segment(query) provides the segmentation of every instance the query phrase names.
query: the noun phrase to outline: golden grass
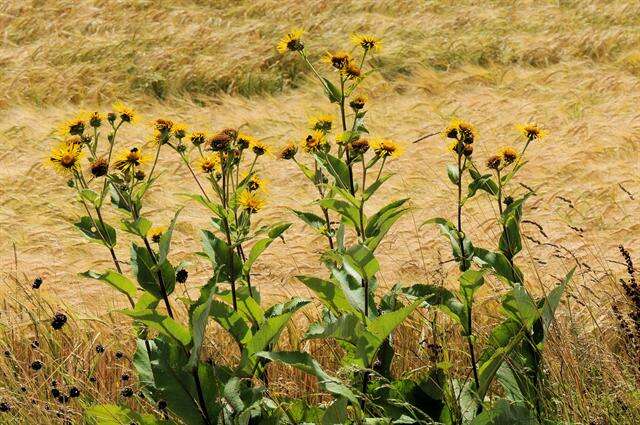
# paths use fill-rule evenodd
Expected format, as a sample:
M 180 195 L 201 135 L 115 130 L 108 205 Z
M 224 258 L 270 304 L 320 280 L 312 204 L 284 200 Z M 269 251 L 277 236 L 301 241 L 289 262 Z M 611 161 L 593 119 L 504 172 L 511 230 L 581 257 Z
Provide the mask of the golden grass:
M 144 143 L 152 133 L 147 121 L 169 114 L 196 129 L 211 130 L 235 125 L 277 146 L 301 136 L 309 114 L 331 110 L 318 107 L 322 93 L 309 87 L 308 74 L 295 58 L 279 56 L 274 47 L 280 35 L 294 25 L 308 28 L 307 45 L 319 58 L 322 46 L 348 47 L 349 31 L 373 31 L 385 39 L 384 49 L 374 61 L 380 72 L 368 79 L 364 90 L 372 100 L 373 135 L 404 140 L 407 154 L 390 167 L 398 174 L 385 188 L 387 196 L 410 195 L 416 210 L 401 221 L 381 247 L 382 285 L 431 280 L 455 267 L 439 261 L 449 252 L 432 227 L 416 228 L 424 219 L 453 214 L 448 210 L 453 194 L 443 169 L 449 156 L 438 138 L 411 145 L 410 139 L 441 128 L 452 114 L 473 121 L 481 131 L 475 155 L 483 159 L 509 140 L 502 139 L 518 121 L 534 120 L 546 125 L 551 136 L 530 148 L 527 180 L 539 193 L 527 206 L 529 223 L 523 225 L 529 264 L 523 264 L 530 288 L 542 292 L 577 263 L 578 272 L 559 314 L 553 340 L 547 344 L 547 365 L 554 390 L 564 398 L 557 411 L 566 420 L 632 424 L 640 419 L 638 384 L 626 367 L 610 306 L 622 297 L 615 280 L 623 269 L 614 247 L 623 243 L 637 259 L 640 239 L 640 110 L 640 5 L 630 2 L 469 2 L 361 1 L 133 1 L 81 0 L 33 1 L 11 0 L 0 3 L 0 71 L 0 258 L 2 306 L 0 310 L 1 344 L 12 344 L 23 368 L 34 354 L 29 349 L 34 327 L 15 311 L 15 280 L 25 287 L 38 274 L 46 280 L 41 291 L 55 307 L 71 313 L 73 330 L 50 337 L 68 357 L 59 364 L 71 383 L 79 380 L 97 401 L 118 400 L 120 366 L 101 366 L 104 394 L 97 394 L 70 365 L 89 369 L 95 330 L 115 347 L 117 339 L 109 328 L 91 320 L 120 305 L 110 289 L 76 276 L 77 272 L 111 267 L 103 249 L 80 238 L 66 217 L 81 213 L 60 179 L 42 165 L 59 117 L 72 114 L 78 107 L 107 109 L 115 99 L 126 99 L 143 113 L 142 123 L 124 131 L 121 142 Z M 293 293 L 308 295 L 292 276 L 318 270 L 317 254 L 323 242 L 296 224 L 286 233 L 286 244 L 279 243 L 255 265 L 255 281 L 269 299 Z M 311 188 L 291 183 L 294 165 L 273 160 L 264 169 L 272 187 L 264 221 L 293 220 L 284 207 L 313 200 Z M 174 259 L 191 261 L 189 284 L 194 288 L 206 281 L 210 268 L 198 258 L 184 256 L 198 245 L 197 229 L 207 226 L 208 215 L 196 205 L 187 206 L 177 227 Z M 194 189 L 176 157 L 165 151 L 161 159 L 163 190 L 155 189 L 149 204 L 162 206 L 149 213 L 159 224 L 167 222 L 176 206 L 186 201 L 174 194 Z M 33 397 L 42 408 L 48 390 L 42 380 L 16 379 L 0 385 L 0 397 L 20 406 L 25 423 L 54 423 L 56 415 L 28 404 Z M 483 199 L 473 199 L 464 218 L 478 228 L 471 238 L 479 244 L 496 238 L 495 212 Z M 496 282 L 490 282 L 480 296 L 484 315 L 477 327 L 485 332 L 494 320 Z M 408 346 L 401 356 L 404 371 L 424 363 Z M 308 378 L 288 373 L 306 384 L 297 388 L 314 388 Z M 273 372 L 276 381 L 287 390 L 285 375 Z M 116 250 L 126 258 L 127 243 L 123 239 Z M 103 320 L 117 324 L 123 319 L 116 314 Z M 45 322 L 52 311 L 36 310 Z M 10 370 L 2 357 L 0 371 Z M 621 401 L 630 409 L 620 412 Z

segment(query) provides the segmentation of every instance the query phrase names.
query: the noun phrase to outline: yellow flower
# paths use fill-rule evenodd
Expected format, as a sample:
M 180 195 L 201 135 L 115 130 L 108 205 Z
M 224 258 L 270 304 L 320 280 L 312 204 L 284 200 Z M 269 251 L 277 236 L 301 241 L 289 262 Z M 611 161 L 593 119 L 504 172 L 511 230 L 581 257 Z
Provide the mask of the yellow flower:
M 246 190 L 241 193 L 238 203 L 242 206 L 244 210 L 250 213 L 255 213 L 264 207 L 265 201 L 261 198 L 254 192 Z
M 278 155 L 279 160 L 280 159 L 287 160 L 293 159 L 297 153 L 298 148 L 297 147 L 294 143 L 290 142 L 281 149 Z
M 205 155 L 197 161 L 197 165 L 201 172 L 206 173 L 211 173 L 215 171 L 219 172 L 221 171 L 220 164 L 220 159 L 218 154 L 212 154 L 214 153 Z
M 81 146 L 76 144 L 69 144 L 63 143 L 53 148 L 47 162 L 53 167 L 55 171 L 64 176 L 68 176 L 78 170 L 79 170 L 79 163 L 82 156 Z
M 352 79 L 357 78 L 361 76 L 361 70 L 359 66 L 352 61 L 349 61 L 346 66 L 342 69 L 340 70 L 341 74 L 350 79 Z
M 64 144 L 69 145 L 76 145 L 81 147 L 85 142 L 87 140 L 81 136 L 75 135 L 67 137 L 66 137 L 63 142 Z
M 112 105 L 116 113 L 120 118 L 123 122 L 134 123 L 136 120 L 136 115 L 135 111 L 131 108 L 122 103 L 123 102 L 118 101 Z
M 530 141 L 538 139 L 542 139 L 547 136 L 547 132 L 542 129 L 538 124 L 534 123 L 528 123 L 524 124 L 520 124 L 516 126 L 516 129 L 522 133 L 525 138 Z
M 261 141 L 256 139 L 254 139 L 251 143 L 251 149 L 254 153 L 257 156 L 261 156 L 269 152 L 270 149 L 268 145 Z
M 141 150 L 137 147 L 133 147 L 120 153 L 114 164 L 115 168 L 121 170 L 125 170 L 132 167 L 136 167 L 140 166 L 146 162 L 147 158 L 143 155 Z
M 301 41 L 301 37 L 304 33 L 304 30 L 300 29 L 293 29 L 283 37 L 277 45 L 277 50 L 282 54 L 288 51 L 302 51 L 305 47 Z
M 302 147 L 305 151 L 309 153 L 316 152 L 320 150 L 326 150 L 329 146 L 325 133 L 315 130 L 305 138 L 302 143 Z
M 186 137 L 187 132 L 186 129 L 186 125 L 182 123 L 177 123 L 173 125 L 172 130 L 174 137 L 175 137 L 180 140 Z
M 199 146 L 206 142 L 208 136 L 204 132 L 196 131 L 197 132 L 192 132 L 189 136 L 189 138 L 193 145 L 198 146 Z
M 88 120 L 91 127 L 96 128 L 100 127 L 102 123 L 103 117 L 99 112 L 95 111 L 88 115 Z
M 512 147 L 508 146 L 501 149 L 499 155 L 504 161 L 506 165 L 508 165 L 518 160 L 518 152 Z
M 309 119 L 309 124 L 311 129 L 314 130 L 321 131 L 325 133 L 329 132 L 331 130 L 333 122 L 333 117 L 329 114 L 322 114 L 320 115 L 314 116 Z
M 247 183 L 247 187 L 248 191 L 252 192 L 259 191 L 257 190 L 265 191 L 266 189 L 266 181 L 255 174 L 253 174 Z
M 378 38 L 372 35 L 366 34 L 362 34 L 354 33 L 351 37 L 352 42 L 356 45 L 362 47 L 366 51 L 372 50 L 379 51 L 381 48 L 381 39 Z
M 389 139 L 377 139 L 370 143 L 376 155 L 383 157 L 387 157 L 396 158 L 400 156 L 403 152 L 402 147 L 397 143 Z
M 326 53 L 322 60 L 326 63 L 329 64 L 338 70 L 342 70 L 349 64 L 351 60 L 351 56 L 346 52 L 342 51 L 338 51 L 333 53 L 329 52 Z
M 256 139 L 253 137 L 247 134 L 239 132 L 237 136 L 236 141 L 237 147 L 242 150 L 246 149 L 253 145 L 255 142 L 256 144 Z
M 477 137 L 477 132 L 474 126 L 469 123 L 456 118 L 454 118 L 447 127 L 441 134 L 445 137 L 455 139 L 459 141 L 464 143 L 469 144 L 473 143 Z
M 75 117 L 71 119 L 66 121 L 59 125 L 58 132 L 62 137 L 69 136 L 79 136 L 83 134 L 88 124 L 88 117 L 86 112 L 80 112 Z
M 150 239 L 155 243 L 159 243 L 162 236 L 166 229 L 163 227 L 151 227 L 148 232 L 146 236 Z

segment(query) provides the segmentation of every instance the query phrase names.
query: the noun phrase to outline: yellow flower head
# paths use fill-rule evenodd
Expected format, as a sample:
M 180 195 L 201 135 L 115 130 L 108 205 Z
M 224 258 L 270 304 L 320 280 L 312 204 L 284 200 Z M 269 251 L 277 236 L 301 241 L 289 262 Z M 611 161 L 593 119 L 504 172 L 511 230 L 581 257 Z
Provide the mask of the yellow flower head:
M 211 153 L 204 156 L 197 161 L 197 166 L 201 172 L 208 174 L 214 172 L 219 172 L 221 171 L 219 155 Z
M 542 129 L 538 124 L 534 123 L 528 123 L 526 124 L 521 124 L 516 126 L 516 129 L 526 138 L 530 141 L 538 139 L 543 139 L 548 133 Z
M 442 133 L 444 137 L 451 138 L 464 143 L 469 144 L 473 143 L 477 137 L 477 132 L 474 126 L 469 123 L 456 118 L 454 118 L 448 126 Z
M 64 144 L 69 145 L 76 145 L 81 147 L 87 140 L 87 139 L 77 135 L 73 135 L 73 136 L 66 137 L 63 142 Z
M 333 122 L 333 117 L 329 114 L 322 114 L 320 115 L 314 116 L 309 119 L 309 124 L 311 129 L 314 130 L 321 131 L 325 133 L 329 132 L 331 130 Z
M 175 137 L 180 140 L 186 137 L 187 132 L 186 127 L 186 125 L 182 123 L 177 123 L 173 125 L 172 130 L 174 137 Z
M 133 147 L 120 153 L 114 164 L 115 168 L 121 170 L 125 170 L 134 167 L 138 167 L 145 163 L 147 159 L 142 153 L 141 148 Z
M 241 193 L 238 203 L 242 206 L 244 210 L 250 213 L 255 213 L 264 207 L 265 201 L 261 198 L 254 192 L 246 190 Z
M 360 77 L 362 73 L 360 67 L 353 61 L 349 61 L 346 66 L 342 69 L 340 70 L 341 74 L 350 79 L 354 79 Z
M 376 155 L 382 157 L 386 157 L 397 158 L 402 154 L 403 150 L 401 146 L 397 143 L 389 139 L 377 139 L 370 143 Z
M 295 143 L 290 142 L 283 147 L 278 154 L 278 158 L 280 159 L 287 160 L 293 159 L 297 153 L 298 148 L 297 147 Z
M 320 131 L 314 130 L 312 133 L 306 136 L 302 143 L 302 147 L 306 152 L 310 153 L 317 152 L 321 150 L 326 150 L 329 146 L 325 133 Z
M 250 147 L 256 156 L 261 156 L 269 152 L 270 149 L 268 145 L 260 140 L 254 139 L 251 143 Z
M 68 176 L 78 170 L 79 170 L 79 163 L 82 156 L 81 145 L 62 143 L 52 149 L 51 153 L 47 161 L 47 163 L 53 167 L 55 171 L 64 176 Z
M 237 136 L 236 141 L 237 147 L 241 150 L 247 149 L 255 143 L 257 142 L 255 138 L 254 137 L 244 133 L 240 132 Z
M 266 181 L 255 174 L 253 174 L 247 183 L 247 187 L 248 191 L 252 192 L 259 191 L 257 190 L 265 191 L 266 189 Z
M 122 103 L 123 102 L 118 101 L 112 105 L 117 115 L 121 120 L 123 122 L 134 123 L 136 120 L 136 115 L 135 111 L 131 108 Z
M 508 165 L 517 161 L 519 156 L 518 153 L 513 147 L 508 146 L 501 149 L 499 155 L 505 163 L 507 165 Z
M 351 108 L 357 111 L 363 109 L 368 99 L 365 95 L 358 95 L 352 99 L 349 104 Z
M 338 51 L 333 53 L 328 51 L 323 58 L 324 62 L 329 64 L 338 70 L 342 70 L 349 64 L 351 60 L 351 56 L 346 52 L 342 51 Z
M 96 128 L 100 127 L 102 123 L 103 118 L 101 114 L 99 112 L 95 111 L 91 113 L 90 113 L 88 118 L 89 124 L 91 127 Z
M 277 50 L 282 54 L 288 51 L 301 51 L 304 49 L 304 45 L 301 40 L 302 35 L 304 34 L 304 30 L 300 29 L 293 29 L 285 35 L 280 41 L 277 45 Z
M 381 48 L 381 39 L 376 37 L 372 35 L 354 33 L 351 37 L 352 42 L 357 46 L 359 46 L 366 51 L 374 50 L 378 52 Z
M 199 146 L 206 142 L 207 138 L 207 135 L 203 132 L 202 132 L 196 131 L 198 132 L 194 132 L 189 135 L 189 139 L 193 145 L 198 146 Z
M 66 121 L 59 125 L 58 132 L 62 137 L 71 136 L 81 136 L 84 132 L 88 125 L 88 118 L 86 112 L 80 112 L 77 116 L 72 119 Z
M 163 234 L 166 230 L 164 227 L 151 227 L 148 232 L 146 236 L 150 239 L 155 243 L 159 243 L 161 238 Z

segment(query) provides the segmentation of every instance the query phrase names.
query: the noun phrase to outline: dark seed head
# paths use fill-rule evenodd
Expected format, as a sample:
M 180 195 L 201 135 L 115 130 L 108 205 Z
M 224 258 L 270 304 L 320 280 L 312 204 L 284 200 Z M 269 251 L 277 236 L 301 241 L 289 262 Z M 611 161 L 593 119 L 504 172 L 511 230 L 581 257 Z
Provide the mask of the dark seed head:
M 106 175 L 108 171 L 108 162 L 103 158 L 102 158 L 95 160 L 90 166 L 90 171 L 93 176 L 97 178 Z
M 115 353 L 115 355 L 116 359 L 120 359 L 125 355 L 121 352 L 119 351 Z
M 101 344 L 97 344 L 95 348 L 96 352 L 100 354 L 105 352 L 105 348 Z
M 11 407 L 9 403 L 5 402 L 0 402 L 0 412 L 7 412 L 11 410 Z
M 57 312 L 59 313 L 56 313 L 51 323 L 51 325 L 54 330 L 58 330 L 60 329 L 66 324 L 67 320 L 67 316 L 63 313 Z
M 56 398 L 60 396 L 61 395 L 60 391 L 56 388 L 52 388 L 51 391 L 51 393 L 52 397 Z
M 97 381 L 96 377 L 92 376 L 89 379 L 89 381 L 93 383 L 97 382 Z
M 128 381 L 130 379 L 129 375 L 125 373 L 121 375 L 121 380 L 124 381 Z
M 80 396 L 80 390 L 77 388 L 75 387 L 71 387 L 69 391 L 69 397 L 76 398 Z
M 32 284 L 32 288 L 35 289 L 39 289 L 43 282 L 43 279 L 40 277 L 36 277 L 33 282 Z
M 130 387 L 126 387 L 121 390 L 121 395 L 126 398 L 128 398 L 132 397 L 134 393 L 132 389 Z
M 38 340 L 33 340 L 31 344 L 31 346 L 34 350 L 35 349 L 39 348 L 40 345 Z
M 179 283 L 185 283 L 188 277 L 188 271 L 185 269 L 179 269 L 176 273 L 176 281 Z
M 511 205 L 514 201 L 513 197 L 509 196 L 506 196 L 503 201 L 506 206 L 507 206 Z
M 11 357 L 11 352 L 7 350 L 5 350 L 4 353 L 5 357 Z
M 38 371 L 43 368 L 43 364 L 41 361 L 35 360 L 37 361 L 32 362 L 31 367 L 34 371 Z
M 167 407 L 167 401 L 163 399 L 158 401 L 158 409 L 161 410 L 165 410 Z

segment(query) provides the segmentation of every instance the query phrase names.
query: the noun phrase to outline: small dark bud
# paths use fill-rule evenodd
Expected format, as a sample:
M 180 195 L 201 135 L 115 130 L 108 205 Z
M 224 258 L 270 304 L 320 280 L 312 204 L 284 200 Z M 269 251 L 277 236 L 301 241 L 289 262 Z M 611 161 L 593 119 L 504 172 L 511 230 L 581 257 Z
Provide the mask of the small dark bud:
M 60 391 L 56 388 L 52 388 L 51 390 L 51 394 L 53 398 L 56 398 L 60 396 L 61 395 Z
M 75 183 L 74 180 L 70 179 L 67 182 L 67 186 L 71 188 L 75 187 Z
M 100 354 L 101 354 L 105 352 L 105 349 L 103 345 L 99 344 L 97 346 L 96 344 L 95 351 Z
M 121 376 L 121 380 L 124 381 L 128 381 L 130 378 L 128 374 L 122 374 Z
M 117 117 L 117 115 L 115 113 L 111 112 L 109 112 L 107 116 L 107 118 L 110 123 L 114 123 Z
M 64 404 L 68 403 L 69 399 L 70 398 L 66 395 L 62 394 L 57 397 L 58 402 Z
M 514 201 L 513 197 L 509 196 L 506 196 L 503 201 L 506 206 L 507 206 L 511 205 Z
M 134 394 L 133 390 L 129 387 L 126 387 L 121 390 L 121 395 L 126 398 L 129 398 L 133 396 Z
M 176 147 L 176 151 L 180 153 L 184 153 L 187 149 L 187 146 L 185 144 L 179 143 Z
M 52 328 L 55 330 L 59 330 L 65 325 L 67 321 L 67 316 L 64 314 L 60 312 L 56 313 L 51 323 Z
M 34 349 L 38 349 L 40 345 L 38 340 L 33 340 L 31 343 L 31 347 Z
M 115 353 L 115 355 L 116 359 L 120 359 L 125 355 L 121 352 L 119 351 Z
M 40 277 L 36 277 L 33 282 L 32 284 L 32 288 L 35 289 L 39 289 L 43 282 L 43 279 Z
M 69 397 L 74 398 L 76 398 L 80 396 L 80 391 L 78 388 L 74 387 L 71 387 L 69 391 Z
M 0 412 L 9 412 L 11 409 L 11 407 L 9 403 L 5 402 L 1 402 L 0 405 Z
M 35 371 L 39 371 L 43 367 L 43 363 L 40 361 L 37 360 L 31 363 L 31 369 Z
M 134 176 L 136 180 L 140 181 L 144 180 L 144 179 L 146 176 L 145 172 L 141 170 L 137 170 Z
M 184 283 L 187 281 L 188 275 L 188 271 L 185 269 L 179 269 L 176 273 L 176 281 L 179 283 Z

